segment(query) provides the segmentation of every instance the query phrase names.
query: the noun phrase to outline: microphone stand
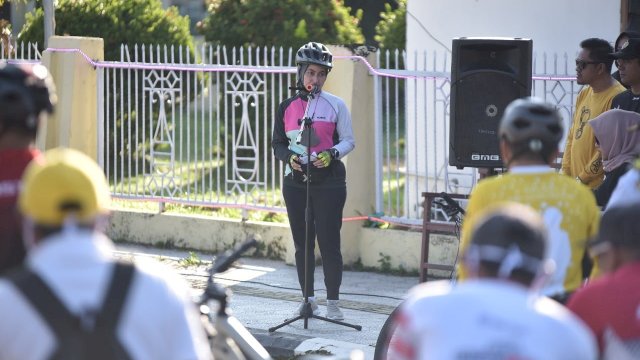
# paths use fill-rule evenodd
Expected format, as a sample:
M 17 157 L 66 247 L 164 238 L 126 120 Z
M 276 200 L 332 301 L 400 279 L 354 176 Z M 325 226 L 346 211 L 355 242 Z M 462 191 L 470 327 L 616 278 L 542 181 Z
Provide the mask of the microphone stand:
M 310 253 L 310 241 L 316 240 L 310 238 L 311 220 L 311 206 L 310 188 L 311 176 L 310 169 L 312 165 L 310 150 L 311 150 L 311 132 L 313 121 L 308 115 L 309 107 L 311 102 L 316 94 L 309 92 L 308 99 L 305 110 L 304 116 L 301 122 L 301 129 L 306 130 L 307 140 L 306 154 L 307 158 L 306 169 L 306 196 L 305 219 L 305 233 L 304 256 L 304 283 L 303 287 L 304 305 L 301 314 L 291 319 L 286 320 L 282 323 L 274 327 L 269 328 L 267 332 L 273 332 L 280 328 L 299 320 L 304 320 L 304 329 L 308 329 L 308 319 L 313 318 L 353 328 L 359 331 L 362 329 L 362 326 L 331 319 L 317 315 L 314 316 L 308 294 L 308 260 Z M 301 131 L 295 141 L 299 143 L 302 138 L 303 131 Z

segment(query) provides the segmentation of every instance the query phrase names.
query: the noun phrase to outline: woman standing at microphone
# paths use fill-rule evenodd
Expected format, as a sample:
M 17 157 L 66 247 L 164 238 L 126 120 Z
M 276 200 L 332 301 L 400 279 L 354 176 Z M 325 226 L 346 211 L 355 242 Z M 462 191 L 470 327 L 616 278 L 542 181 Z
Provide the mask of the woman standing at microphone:
M 327 294 L 327 318 L 338 320 L 344 319 L 338 303 L 343 268 L 340 233 L 342 222 L 342 214 L 346 199 L 346 171 L 341 159 L 354 149 L 355 145 L 350 114 L 343 100 L 336 96 L 321 90 L 332 67 L 332 55 L 324 44 L 309 41 L 296 52 L 297 78 L 297 94 L 279 104 L 273 131 L 272 142 L 275 157 L 285 163 L 283 193 L 295 247 L 295 255 L 298 277 L 304 296 L 305 288 L 314 315 L 320 315 L 314 292 L 314 275 L 315 263 L 314 252 L 316 235 L 323 263 L 323 269 Z M 309 256 L 307 260 L 307 281 L 305 285 L 305 218 L 307 181 L 310 191 Z M 295 315 L 301 315 L 304 305 L 304 299 Z M 306 168 L 309 164 L 309 179 Z

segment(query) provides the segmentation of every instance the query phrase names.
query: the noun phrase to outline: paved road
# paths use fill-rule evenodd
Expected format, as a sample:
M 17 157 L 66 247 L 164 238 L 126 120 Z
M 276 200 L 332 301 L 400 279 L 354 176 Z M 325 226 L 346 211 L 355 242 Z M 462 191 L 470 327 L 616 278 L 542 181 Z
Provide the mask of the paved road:
M 253 258 L 242 258 L 235 267 L 217 277 L 216 281 L 232 290 L 231 308 L 235 316 L 276 356 L 288 356 L 307 352 L 345 357 L 352 349 L 362 349 L 365 359 L 372 359 L 378 333 L 389 313 L 400 303 L 402 298 L 411 287 L 418 283 L 418 277 L 400 277 L 369 272 L 345 271 L 341 288 L 341 306 L 345 315 L 345 322 L 362 326 L 362 331 L 316 319 L 310 319 L 306 330 L 303 319 L 283 327 L 272 333 L 266 331 L 292 317 L 302 298 L 297 280 L 295 268 L 281 261 Z M 118 256 L 135 260 L 144 257 L 152 257 L 177 270 L 188 280 L 197 296 L 204 287 L 212 255 L 197 253 L 195 257 L 184 251 L 151 248 L 126 244 L 117 244 Z M 316 294 L 324 316 L 325 293 L 321 267 L 317 267 L 315 275 Z

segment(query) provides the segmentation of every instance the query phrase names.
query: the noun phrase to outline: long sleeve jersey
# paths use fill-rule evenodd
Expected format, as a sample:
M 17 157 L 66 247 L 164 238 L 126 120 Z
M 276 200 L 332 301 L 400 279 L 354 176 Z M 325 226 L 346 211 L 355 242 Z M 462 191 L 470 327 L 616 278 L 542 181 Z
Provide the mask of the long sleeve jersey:
M 338 160 L 343 158 L 354 149 L 355 144 L 350 113 L 343 100 L 336 96 L 323 90 L 308 102 L 304 95 L 298 94 L 282 102 L 279 107 L 275 118 L 272 140 L 272 147 L 276 158 L 286 163 L 285 176 L 285 184 L 291 185 L 295 184 L 292 178 L 288 160 L 294 153 L 304 158 L 308 154 L 317 154 L 327 149 L 334 148 L 339 151 L 339 157 L 332 162 L 331 173 L 322 186 L 331 186 L 339 182 L 344 183 L 345 179 L 344 167 Z M 307 115 L 312 121 L 312 137 L 310 149 L 306 144 L 306 134 L 301 136 L 302 123 L 308 103 L 308 110 Z M 335 167 L 334 162 L 339 165 Z
M 594 134 L 591 127 L 586 125 L 592 119 L 611 108 L 611 104 L 614 97 L 626 89 L 616 81 L 615 84 L 606 90 L 596 93 L 588 86 L 581 90 L 576 101 L 576 108 L 572 123 L 570 128 L 568 134 L 562 161 L 562 169 L 563 173 L 574 178 L 579 177 L 583 183 L 594 189 L 602 183 L 604 175 L 600 153 L 596 147 Z

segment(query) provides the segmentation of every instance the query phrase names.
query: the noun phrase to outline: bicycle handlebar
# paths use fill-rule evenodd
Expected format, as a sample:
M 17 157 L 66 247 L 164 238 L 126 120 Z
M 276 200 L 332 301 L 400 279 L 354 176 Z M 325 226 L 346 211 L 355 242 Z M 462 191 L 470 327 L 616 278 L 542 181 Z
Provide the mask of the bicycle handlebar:
M 439 194 L 449 207 L 454 209 L 459 213 L 464 216 L 466 213 L 464 209 L 459 205 L 459 203 L 452 198 L 445 192 L 442 192 Z
M 239 245 L 234 251 L 228 251 L 223 255 L 215 259 L 213 265 L 209 270 L 209 274 L 206 287 L 201 297 L 198 302 L 199 304 L 203 304 L 210 300 L 215 300 L 219 302 L 221 306 L 220 305 L 219 311 L 224 312 L 226 308 L 227 294 L 226 290 L 218 285 L 214 281 L 214 275 L 226 271 L 235 261 L 239 259 L 241 255 L 252 247 L 256 246 L 258 242 L 256 239 L 252 238 Z
M 211 274 L 221 273 L 227 270 L 234 262 L 240 258 L 243 253 L 247 251 L 251 248 L 257 246 L 257 239 L 251 238 L 243 243 L 230 253 L 223 256 L 217 259 L 211 269 Z

